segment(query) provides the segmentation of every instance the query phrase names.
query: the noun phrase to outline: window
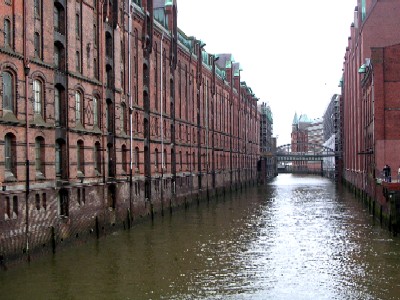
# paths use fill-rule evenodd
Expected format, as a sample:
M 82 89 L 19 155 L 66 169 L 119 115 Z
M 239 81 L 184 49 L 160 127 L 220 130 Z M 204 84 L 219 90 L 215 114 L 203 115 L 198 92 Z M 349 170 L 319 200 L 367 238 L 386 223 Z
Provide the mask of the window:
M 81 34 L 80 25 L 80 15 L 78 14 L 76 14 L 75 26 L 76 36 L 77 39 L 80 39 Z
M 47 200 L 46 193 L 43 193 L 42 196 L 42 205 L 45 211 L 47 208 Z
M 54 91 L 55 111 L 55 122 L 56 126 L 60 126 L 61 120 L 61 93 L 59 88 L 57 86 Z
M 41 38 L 39 33 L 37 32 L 35 32 L 34 35 L 34 54 L 36 58 L 40 58 L 42 57 L 41 52 Z
M 63 69 L 65 68 L 64 57 L 64 48 L 61 43 L 56 43 L 54 46 L 54 60 L 55 68 L 59 69 Z
M 40 18 L 41 14 L 41 0 L 34 0 L 34 14 L 36 18 Z
M 6 198 L 5 205 L 5 211 L 4 218 L 7 220 L 13 218 L 11 219 L 16 219 L 18 216 L 18 198 L 17 196 L 13 196 L 12 199 L 12 204 L 11 202 L 11 198 L 7 196 Z M 12 205 L 12 212 L 11 209 L 11 203 Z
M 134 155 L 134 159 L 135 169 L 138 170 L 139 170 L 139 163 L 140 165 L 139 156 L 139 149 L 137 146 L 135 149 Z
M 44 167 L 45 156 L 44 145 L 45 145 L 44 140 L 42 137 L 37 137 L 35 140 L 35 161 L 36 177 L 43 177 L 45 172 Z
M 16 140 L 15 136 L 11 133 L 7 133 L 5 136 L 4 152 L 5 162 L 5 179 L 8 180 L 13 179 L 16 175 L 16 155 L 15 157 L 16 151 Z
M 99 73 L 98 69 L 99 71 L 97 60 L 95 57 L 93 61 L 94 67 L 94 75 L 96 79 L 99 79 Z
M 155 157 L 154 162 L 156 171 L 158 170 L 159 160 L 158 155 L 159 157 L 158 150 L 156 147 L 155 152 Z
M 99 127 L 99 110 L 98 108 L 99 102 L 97 97 L 93 97 L 93 126 L 95 127 Z
M 18 214 L 18 198 L 17 196 L 13 196 L 13 218 L 17 218 Z
M 126 174 L 128 169 L 127 166 L 127 160 L 128 162 L 127 157 L 128 153 L 127 148 L 125 145 L 123 145 L 121 150 L 122 154 L 121 152 L 122 158 L 122 169 Z
M 43 99 L 42 87 L 42 83 L 38 80 L 36 78 L 33 82 L 34 101 L 34 113 L 40 115 L 42 115 Z
M 76 91 L 75 96 L 75 116 L 76 124 L 80 123 L 81 124 L 83 125 L 83 109 L 82 96 L 80 92 L 78 91 Z
M 162 159 L 162 168 L 166 171 L 167 171 L 168 159 L 167 155 L 167 151 L 165 148 L 164 151 Z
M 112 37 L 110 33 L 108 32 L 106 32 L 106 56 L 108 57 L 112 57 L 112 47 L 113 49 L 112 42 Z
M 77 72 L 81 72 L 81 59 L 80 52 L 78 51 L 76 51 L 76 70 Z
M 79 140 L 77 143 L 77 168 L 78 176 L 83 176 L 84 174 L 84 144 L 82 140 Z
M 11 32 L 12 32 L 11 27 L 11 23 L 9 19 L 5 19 L 4 22 L 4 43 L 5 47 L 11 47 L 12 43 L 12 39 Z
M 14 79 L 11 73 L 10 73 L 6 71 L 2 73 L 3 85 L 3 109 L 14 113 L 14 94 L 15 96 L 14 89 Z
M 60 216 L 64 217 L 68 217 L 69 213 L 69 202 L 68 191 L 63 189 L 62 191 L 61 189 L 58 196 L 59 200 L 59 208 Z
M 37 194 L 35 196 L 35 204 L 36 210 L 40 210 L 40 196 L 41 195 Z
M 121 111 L 122 109 L 121 116 L 121 130 L 125 133 L 127 133 L 128 129 L 127 131 L 127 120 L 126 115 L 127 111 L 125 103 L 122 103 L 121 106 Z
M 98 142 L 95 143 L 94 152 L 94 166 L 96 172 L 97 170 L 97 175 L 101 174 L 101 152 L 100 143 Z
M 11 208 L 10 199 L 7 195 L 5 198 L 5 219 L 8 220 L 10 218 L 11 214 Z
M 60 33 L 61 34 L 65 34 L 65 19 L 64 8 L 59 2 L 55 2 L 57 3 L 54 3 L 54 29 L 55 31 Z
M 66 179 L 67 175 L 66 149 L 65 142 L 65 141 L 61 139 L 56 140 L 55 155 L 55 165 L 56 175 L 57 179 Z
M 106 66 L 106 84 L 107 88 L 111 88 L 113 84 L 112 69 L 112 68 L 108 63 Z
M 58 7 L 56 6 L 54 6 L 53 11 L 53 15 L 54 29 L 56 32 L 60 32 L 60 18 L 61 20 L 60 15 L 60 11 Z
M 106 119 L 107 129 L 109 133 L 113 133 L 114 132 L 113 113 L 113 104 L 111 100 L 109 99 L 107 99 L 106 104 Z
M 98 43 L 98 39 L 97 26 L 95 23 L 93 26 L 93 34 L 94 46 L 97 47 Z

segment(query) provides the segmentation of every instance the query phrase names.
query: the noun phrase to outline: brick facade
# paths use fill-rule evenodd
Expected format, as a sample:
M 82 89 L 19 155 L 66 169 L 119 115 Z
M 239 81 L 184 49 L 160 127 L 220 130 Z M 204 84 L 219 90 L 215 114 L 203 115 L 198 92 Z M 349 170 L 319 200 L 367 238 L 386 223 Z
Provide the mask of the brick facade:
M 259 115 L 257 111 L 257 99 L 245 82 L 240 82 L 240 68 L 229 55 L 211 55 L 202 48 L 202 42 L 192 37 L 188 38 L 177 26 L 177 8 L 174 1 L 109 1 L 28 0 L 24 1 L 3 1 L 0 5 L 0 25 L 5 33 L 0 36 L 0 185 L 0 262 L 40 248 L 50 249 L 62 242 L 91 235 L 101 235 L 115 227 L 127 227 L 140 218 L 170 209 L 200 198 L 256 182 L 256 168 L 259 157 Z
M 397 123 L 399 118 L 398 107 L 398 95 L 400 91 L 400 86 L 398 81 L 399 63 L 400 21 L 398 17 L 400 6 L 399 1 L 383 0 L 379 1 L 370 0 L 368 1 L 359 1 L 355 13 L 355 19 L 352 25 L 344 59 L 342 89 L 342 95 L 340 99 L 342 130 L 343 164 L 343 179 L 368 197 L 374 199 L 372 212 L 378 211 L 381 217 L 386 214 L 389 219 L 391 214 L 388 200 L 383 197 L 381 182 L 383 166 L 387 164 L 391 166 L 393 179 L 397 178 L 397 170 L 400 164 L 398 156 L 400 144 L 400 137 Z

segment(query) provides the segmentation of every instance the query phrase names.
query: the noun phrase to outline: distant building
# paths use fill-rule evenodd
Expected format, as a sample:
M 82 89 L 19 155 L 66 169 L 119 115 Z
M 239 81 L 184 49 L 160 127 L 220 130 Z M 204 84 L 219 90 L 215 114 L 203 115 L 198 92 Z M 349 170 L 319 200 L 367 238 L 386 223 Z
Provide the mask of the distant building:
M 323 124 L 322 119 L 317 119 L 311 120 L 306 114 L 302 114 L 298 117 L 297 113 L 295 113 L 292 124 L 291 143 L 291 152 L 299 152 L 306 153 L 310 151 L 315 148 L 314 145 L 323 146 Z M 296 169 L 312 170 L 316 170 L 321 168 L 321 163 L 318 161 L 295 161 L 292 166 Z
M 323 119 L 323 146 L 329 148 L 333 150 L 337 153 L 341 153 L 340 144 L 340 112 L 339 108 L 340 100 L 340 96 L 336 94 L 332 96 L 332 97 L 324 114 Z M 339 165 L 337 161 L 339 157 L 324 157 L 323 167 L 328 177 L 336 177 L 337 179 Z
M 276 148 L 276 139 L 272 137 L 273 133 L 273 117 L 272 112 L 270 106 L 265 103 L 261 103 L 263 104 L 258 105 L 258 111 L 260 115 L 260 153 L 264 155 L 261 159 L 259 163 L 259 171 L 261 171 L 259 181 L 263 182 L 275 176 L 276 176 L 276 160 L 273 154 Z

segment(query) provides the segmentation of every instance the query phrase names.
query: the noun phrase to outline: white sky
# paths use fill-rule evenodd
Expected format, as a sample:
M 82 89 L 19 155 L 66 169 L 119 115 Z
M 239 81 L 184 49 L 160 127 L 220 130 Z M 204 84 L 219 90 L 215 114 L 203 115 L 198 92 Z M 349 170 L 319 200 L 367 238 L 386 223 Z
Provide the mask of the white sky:
M 338 85 L 342 75 L 343 60 L 350 30 L 350 26 L 354 19 L 354 9 L 358 0 L 248 0 L 244 1 L 234 0 L 178 0 L 178 27 L 189 36 L 194 36 L 206 43 L 205 50 L 210 54 L 232 53 L 234 58 L 242 66 L 241 79 L 252 89 L 259 101 L 268 103 L 271 107 L 274 119 L 274 135 L 278 137 L 278 145 L 290 143 L 291 124 L 295 112 L 307 114 L 312 119 L 322 117 L 325 110 L 333 94 L 340 93 Z

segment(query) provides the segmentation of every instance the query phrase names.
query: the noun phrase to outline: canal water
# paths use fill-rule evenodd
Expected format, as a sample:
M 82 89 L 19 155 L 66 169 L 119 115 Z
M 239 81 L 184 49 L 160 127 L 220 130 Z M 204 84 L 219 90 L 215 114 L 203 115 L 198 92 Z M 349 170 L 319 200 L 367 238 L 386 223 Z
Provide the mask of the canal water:
M 92 240 L 83 245 L 58 251 L 57 255 L 39 258 L 27 265 L 20 266 L 0 273 L 0 299 L 7 299 L 330 299 L 400 299 L 400 240 L 375 223 L 361 203 L 345 190 L 324 178 L 285 174 L 279 176 L 267 186 L 251 188 L 240 193 L 223 197 L 199 204 L 137 225 L 129 231 L 121 231 L 96 241 Z

